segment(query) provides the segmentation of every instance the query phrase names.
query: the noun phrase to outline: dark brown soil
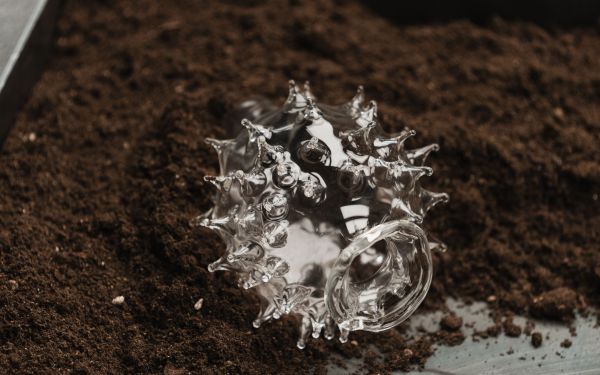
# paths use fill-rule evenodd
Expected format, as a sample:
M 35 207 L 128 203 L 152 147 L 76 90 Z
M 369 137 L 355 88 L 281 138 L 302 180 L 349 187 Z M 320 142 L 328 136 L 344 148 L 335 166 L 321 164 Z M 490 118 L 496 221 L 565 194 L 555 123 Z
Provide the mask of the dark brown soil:
M 560 287 L 543 293 L 538 296 L 534 297 L 530 309 L 531 314 L 535 317 L 547 318 L 557 320 L 569 321 L 573 319 L 573 314 L 577 304 L 577 294 L 574 290 L 564 287 Z
M 543 29 L 533 24 L 495 20 L 480 26 L 461 20 L 433 25 L 397 26 L 356 2 L 172 1 L 66 1 L 59 24 L 53 57 L 5 145 L 0 158 L 0 367 L 7 373 L 242 373 L 246 374 L 323 372 L 335 353 L 347 357 L 364 357 L 370 370 L 384 372 L 424 364 L 435 340 L 452 344 L 463 341 L 462 332 L 442 332 L 417 338 L 406 337 L 401 328 L 380 334 L 353 333 L 348 344 L 313 339 L 303 352 L 295 348 L 296 323 L 289 317 L 255 330 L 250 324 L 258 308 L 255 295 L 237 288 L 234 277 L 226 273 L 208 274 L 206 267 L 224 248 L 213 233 L 188 227 L 188 219 L 208 208 L 211 189 L 201 178 L 218 167 L 214 153 L 202 141 L 207 136 L 224 138 L 221 120 L 236 103 L 256 93 L 283 102 L 289 79 L 310 79 L 317 96 L 324 102 L 339 103 L 348 100 L 359 83 L 380 105 L 380 114 L 389 132 L 408 126 L 420 132 L 412 146 L 438 142 L 442 150 L 430 160 L 437 174 L 424 185 L 451 194 L 451 203 L 432 212 L 427 225 L 450 245 L 448 253 L 435 255 L 435 280 L 422 309 L 443 309 L 446 296 L 487 302 L 497 312 L 514 312 L 561 320 L 572 318 L 574 308 L 600 307 L 600 151 L 600 37 L 598 28 Z M 372 343 L 385 357 L 364 349 Z M 110 303 L 116 296 L 124 296 L 124 304 Z M 202 309 L 193 307 L 203 297 Z

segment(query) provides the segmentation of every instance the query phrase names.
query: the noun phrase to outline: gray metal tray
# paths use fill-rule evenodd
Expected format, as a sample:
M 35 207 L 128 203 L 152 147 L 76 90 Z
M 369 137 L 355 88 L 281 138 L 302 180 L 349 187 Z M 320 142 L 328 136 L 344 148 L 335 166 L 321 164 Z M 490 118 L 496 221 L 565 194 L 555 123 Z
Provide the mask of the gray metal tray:
M 593 315 L 587 317 L 577 316 L 575 321 L 576 335 L 572 336 L 567 325 L 535 320 L 535 331 L 540 332 L 544 338 L 542 346 L 536 349 L 532 346 L 530 336 L 523 334 L 517 338 L 508 337 L 502 334 L 495 338 L 481 339 L 476 343 L 471 336 L 474 331 L 482 331 L 493 324 L 486 304 L 481 302 L 465 305 L 451 298 L 447 302 L 449 308 L 464 319 L 463 331 L 467 339 L 459 346 L 436 346 L 434 355 L 428 359 L 424 369 L 409 372 L 413 375 L 425 374 L 446 375 L 544 375 L 555 374 L 578 375 L 600 375 L 600 330 L 597 326 L 597 317 Z M 417 330 L 421 328 L 432 332 L 436 331 L 443 312 L 417 313 L 409 319 L 410 331 L 417 336 Z M 363 363 L 358 359 L 354 359 L 347 363 L 349 368 L 340 368 L 332 364 L 327 373 L 335 375 L 356 371 L 360 372 Z M 570 348 L 561 348 L 561 341 L 568 339 L 573 343 Z M 525 323 L 525 318 L 515 317 L 515 323 L 523 327 Z M 377 347 L 370 348 L 377 353 Z
M 59 5 L 59 0 L 0 0 L 0 148 L 13 123 L 15 115 L 26 98 L 31 88 L 39 76 L 47 56 L 52 37 L 52 32 Z

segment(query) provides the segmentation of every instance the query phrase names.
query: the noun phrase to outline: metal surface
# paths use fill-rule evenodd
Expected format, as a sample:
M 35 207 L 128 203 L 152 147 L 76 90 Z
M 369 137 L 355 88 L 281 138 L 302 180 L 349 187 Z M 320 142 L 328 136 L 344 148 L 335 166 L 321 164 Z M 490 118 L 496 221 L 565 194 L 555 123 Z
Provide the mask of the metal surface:
M 473 330 L 482 331 L 493 324 L 486 303 L 477 303 L 467 306 L 451 298 L 448 302 L 449 308 L 463 318 L 465 324 L 462 329 L 467 339 L 463 343 L 454 347 L 437 345 L 433 356 L 428 359 L 424 369 L 412 371 L 408 374 L 415 375 L 428 374 L 435 375 L 539 375 L 555 374 L 578 375 L 600 375 L 600 329 L 597 325 L 597 317 L 592 315 L 585 317 L 578 316 L 575 321 L 576 335 L 572 336 L 567 325 L 535 320 L 535 331 L 540 332 L 544 338 L 542 346 L 536 349 L 532 346 L 530 336 L 523 334 L 517 338 L 508 337 L 501 333 L 497 338 L 480 339 L 476 343 L 472 337 Z M 431 332 L 437 332 L 443 313 L 415 314 L 410 320 L 410 332 L 418 336 L 417 330 L 421 328 Z M 344 374 L 354 371 L 361 373 L 362 362 L 356 358 L 346 362 L 349 368 L 340 368 L 334 365 L 329 368 L 329 374 Z M 563 348 L 560 343 L 567 338 L 572 342 L 571 348 Z M 516 317 L 514 322 L 522 327 L 525 327 L 525 318 Z M 376 346 L 370 349 L 377 351 Z
M 586 318 L 578 316 L 575 322 L 576 336 L 572 336 L 568 327 L 563 324 L 541 321 L 535 321 L 535 331 L 541 332 L 544 338 L 542 346 L 536 349 L 532 346 L 530 337 L 523 334 L 517 338 L 508 337 L 502 334 L 496 338 L 489 338 L 475 343 L 471 337 L 473 330 L 481 331 L 492 325 L 492 321 L 488 314 L 489 311 L 484 303 L 476 303 L 469 306 L 465 306 L 451 299 L 447 305 L 464 319 L 465 327 L 474 326 L 464 329 L 467 338 L 463 344 L 454 347 L 442 346 L 437 347 L 435 354 L 428 360 L 425 371 L 414 372 L 414 374 L 439 374 L 526 375 L 567 374 L 576 375 L 600 375 L 600 330 L 596 325 L 596 316 L 590 316 Z M 437 329 L 437 325 L 441 318 L 441 314 L 427 314 L 418 316 L 410 325 L 415 326 L 421 325 L 433 331 Z M 559 344 L 567 338 L 573 343 L 570 348 L 564 348 Z M 514 322 L 524 328 L 525 319 L 516 317 Z
M 52 31 L 58 8 L 59 0 L 0 0 L 0 147 L 14 121 L 15 115 L 38 77 L 45 62 L 52 36 Z

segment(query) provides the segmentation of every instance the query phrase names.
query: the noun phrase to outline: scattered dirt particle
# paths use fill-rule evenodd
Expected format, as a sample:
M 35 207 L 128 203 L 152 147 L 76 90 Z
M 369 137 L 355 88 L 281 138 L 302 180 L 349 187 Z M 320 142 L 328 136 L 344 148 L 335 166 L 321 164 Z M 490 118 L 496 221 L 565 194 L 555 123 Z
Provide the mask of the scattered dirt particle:
M 512 317 L 507 317 L 503 324 L 503 328 L 506 335 L 510 337 L 518 337 L 520 336 L 522 332 L 522 328 L 518 325 L 514 324 L 513 319 Z
M 572 342 L 569 338 L 565 339 L 561 342 L 560 346 L 564 348 L 570 348 L 572 346 Z
M 531 335 L 531 343 L 533 347 L 537 348 L 541 346 L 543 341 L 543 338 L 541 333 L 539 332 L 533 332 Z
M 465 339 L 465 337 L 463 333 L 459 331 L 455 332 L 441 331 L 438 334 L 440 341 L 446 345 L 451 346 L 455 346 L 461 344 Z
M 498 324 L 494 324 L 496 325 L 489 326 L 486 330 L 487 335 L 491 336 L 492 337 L 497 337 L 500 333 L 502 329 L 502 326 Z
M 450 331 L 457 331 L 462 327 L 463 323 L 463 318 L 459 317 L 453 313 L 452 313 L 445 316 L 441 319 L 440 324 L 441 328 Z

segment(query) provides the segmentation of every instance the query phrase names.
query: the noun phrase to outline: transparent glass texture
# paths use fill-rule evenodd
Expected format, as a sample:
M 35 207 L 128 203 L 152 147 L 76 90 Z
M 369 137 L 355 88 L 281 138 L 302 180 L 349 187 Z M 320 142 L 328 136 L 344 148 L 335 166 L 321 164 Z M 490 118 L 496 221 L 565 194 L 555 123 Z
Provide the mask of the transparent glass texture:
M 206 139 L 218 153 L 221 174 L 204 178 L 216 186 L 215 205 L 209 212 L 195 219 L 195 223 L 215 230 L 226 244 L 225 254 L 209 266 L 209 271 L 226 270 L 239 274 L 239 285 L 244 288 L 255 288 L 262 301 L 260 311 L 253 325 L 258 328 L 262 323 L 285 314 L 298 314 L 301 319 L 298 347 L 303 348 L 309 336 L 318 338 L 323 330 L 327 339 L 333 338 L 337 326 L 341 342 L 345 342 L 351 330 L 381 331 L 397 325 L 410 316 L 423 300 L 431 282 L 432 270 L 430 250 L 444 245 L 427 237 L 420 225 L 426 214 L 435 204 L 449 200 L 447 194 L 431 192 L 422 188 L 418 179 L 432 174 L 432 169 L 423 165 L 427 156 L 438 148 L 436 144 L 405 151 L 404 141 L 416 133 L 407 129 L 392 137 L 384 134 L 377 119 L 377 105 L 373 100 L 365 105 L 362 86 L 348 103 L 334 106 L 317 103 L 307 84 L 301 89 L 291 80 L 287 99 L 281 109 L 264 99 L 254 99 L 243 102 L 229 118 L 237 138 L 224 140 Z

